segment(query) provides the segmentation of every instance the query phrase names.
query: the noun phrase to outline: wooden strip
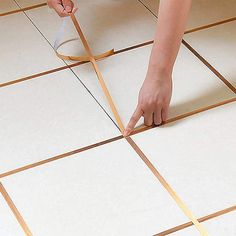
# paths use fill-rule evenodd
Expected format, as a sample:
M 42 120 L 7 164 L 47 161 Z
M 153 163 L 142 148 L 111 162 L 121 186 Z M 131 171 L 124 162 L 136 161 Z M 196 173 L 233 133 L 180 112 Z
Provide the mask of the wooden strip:
M 203 57 L 189 44 L 184 40 L 182 42 L 191 52 L 207 66 L 220 80 L 224 83 L 236 94 L 236 88 L 227 80 L 223 77 L 224 76 L 220 74 L 209 62 Z
M 88 62 L 79 62 L 75 63 L 68 65 L 60 67 L 50 70 L 42 72 L 32 75 L 15 80 L 7 82 L 0 84 L 0 88 L 12 85 L 19 83 L 24 82 L 28 80 L 34 79 L 42 76 L 50 74 L 67 69 L 72 68 L 86 63 Z
M 75 150 L 58 155 L 38 162 L 21 167 L 4 173 L 0 174 L 0 178 L 3 178 L 7 176 L 15 174 L 19 172 L 23 171 L 42 165 L 64 158 L 68 157 L 81 152 L 110 143 L 125 138 L 121 135 L 97 143 L 80 148 Z M 191 116 L 217 107 L 225 105 L 229 103 L 234 102 L 236 101 L 236 97 L 210 106 L 193 111 L 170 119 L 164 124 L 161 125 L 164 125 Z M 131 136 L 139 133 L 144 132 L 150 129 L 156 128 L 158 126 L 154 126 L 148 127 L 143 125 L 132 133 Z
M 209 28 L 220 25 L 226 23 L 233 21 L 235 21 L 236 19 L 236 17 L 233 17 L 231 18 L 217 22 L 210 24 L 202 26 L 195 28 L 185 31 L 185 34 L 191 33 L 201 30 Z
M 32 234 L 26 223 L 16 207 L 12 200 L 8 194 L 6 190 L 0 181 L 0 191 L 6 201 L 8 205 L 12 211 L 15 217 L 21 226 L 27 236 L 32 236 Z
M 21 12 L 30 10 L 44 6 L 48 5 L 46 4 L 48 3 L 42 3 L 40 4 L 39 4 L 23 8 L 7 12 L 3 13 L 0 14 L 0 18 L 2 16 L 5 16 Z
M 209 220 L 220 216 L 231 212 L 236 211 L 236 205 L 231 207 L 230 207 L 211 214 L 198 219 L 199 222 L 201 223 Z M 193 225 L 193 223 L 192 222 L 188 222 L 183 224 L 182 224 L 178 226 L 172 228 L 159 233 L 154 235 L 155 236 L 163 236 L 168 235 L 173 233 L 184 229 L 189 227 Z
M 128 142 L 149 168 L 152 172 L 166 189 L 176 202 L 183 211 L 189 218 L 200 232 L 202 236 L 208 236 L 207 232 L 205 230 L 200 224 L 183 202 L 178 196 L 172 189 L 165 180 L 155 168 L 152 164 L 137 145 L 136 144 L 130 137 L 125 137 Z M 113 113 L 115 117 L 121 132 L 123 133 L 124 129 L 124 127 L 117 110 L 113 102 L 109 92 L 102 77 L 102 75 L 99 69 L 95 59 L 89 46 L 85 38 L 77 20 L 76 19 L 73 13 L 72 12 L 71 17 L 71 18 L 80 37 L 87 52 L 98 78 L 103 91 L 108 101 Z
M 162 185 L 168 192 L 180 208 L 191 221 L 195 226 L 199 232 L 202 236 L 208 236 L 208 234 L 206 230 L 204 228 L 198 221 L 196 218 L 185 204 L 177 194 L 171 187 L 163 177 L 154 166 L 142 151 L 138 146 L 133 140 L 131 137 L 125 137 L 128 142 L 134 150 L 140 157 L 147 166 L 159 181 Z
M 106 140 L 90 145 L 77 149 L 61 154 L 44 160 L 27 165 L 19 168 L 0 174 L 0 178 L 3 178 L 17 173 L 20 172 L 37 167 L 54 161 L 61 159 L 77 154 L 88 150 L 94 148 L 110 143 L 121 139 L 124 137 L 121 135 L 107 140 Z
M 236 102 L 236 97 L 230 99 L 211 105 L 210 105 L 206 107 L 200 108 L 196 110 L 183 114 L 180 115 L 167 120 L 167 121 L 162 123 L 160 126 L 161 126 L 177 121 L 193 115 L 195 115 L 199 113 L 204 112 L 208 110 L 210 110 L 220 106 L 228 104 L 234 102 Z M 148 130 L 153 128 L 157 127 L 156 125 L 148 126 L 143 125 L 141 126 L 136 128 L 132 133 L 132 135 L 134 135 Z
M 106 97 L 110 107 L 115 117 L 116 122 L 119 127 L 121 132 L 123 133 L 125 129 L 118 112 L 116 108 L 112 98 L 108 90 L 104 81 L 101 73 L 98 66 L 96 61 L 94 57 L 85 37 L 74 14 L 72 12 L 71 17 L 72 21 L 80 37 L 91 62 L 95 71 L 100 84 L 104 93 Z

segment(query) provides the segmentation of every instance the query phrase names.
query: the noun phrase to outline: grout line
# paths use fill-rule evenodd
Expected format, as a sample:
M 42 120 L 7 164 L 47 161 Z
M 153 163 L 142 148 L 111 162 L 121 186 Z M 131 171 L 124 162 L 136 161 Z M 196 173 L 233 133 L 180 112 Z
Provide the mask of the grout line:
M 208 234 L 204 227 L 203 227 L 197 219 L 190 210 L 185 204 L 182 200 L 172 188 L 160 173 L 151 162 L 148 158 L 143 152 L 140 148 L 131 137 L 127 137 L 125 138 L 130 145 L 133 149 L 139 156 L 149 169 L 151 171 L 161 184 L 167 191 L 179 207 L 189 219 L 190 219 L 197 229 L 202 236 L 208 236 Z
M 41 161 L 24 166 L 4 173 L 0 174 L 0 178 L 3 178 L 20 172 L 37 167 L 57 160 L 72 156 L 73 155 L 98 147 L 121 139 L 124 137 L 121 135 L 113 138 L 109 139 L 93 144 L 77 149 L 49 158 Z
M 80 65 L 83 64 L 88 63 L 86 62 L 79 62 L 69 65 L 67 65 L 53 69 L 46 71 L 35 74 L 25 77 L 15 80 L 7 82 L 0 84 L 0 88 L 12 85 L 23 82 L 28 80 L 35 79 L 35 78 L 50 74 L 63 70 L 75 67 Z
M 182 42 L 194 55 L 210 69 L 224 84 L 236 94 L 236 89 L 228 80 L 224 78 L 224 76 L 219 73 L 207 60 L 203 57 L 189 44 L 184 40 L 182 40 Z
M 149 8 L 147 5 L 140 0 L 137 1 L 146 8 L 155 18 L 158 18 L 158 16 L 150 9 Z
M 90 62 L 78 62 L 76 63 L 75 63 L 67 65 L 53 69 L 42 72 L 28 76 L 15 80 L 7 82 L 0 84 L 0 88 L 12 85 L 29 80 L 49 74 L 57 72 L 63 70 L 72 68 Z M 153 43 L 153 40 L 149 41 L 142 43 L 129 47 L 115 51 L 114 52 L 111 56 L 115 55 L 141 47 L 149 45 Z M 103 58 L 97 61 L 104 60 L 105 60 L 105 58 Z
M 80 153 L 84 151 L 104 145 L 125 138 L 121 135 L 93 144 L 74 150 L 55 156 L 38 162 L 34 163 L 18 168 L 0 174 L 0 178 L 3 178 L 23 171 L 43 165 L 57 160 L 69 157 L 75 154 Z M 192 116 L 196 114 L 210 110 L 236 101 L 236 97 L 231 99 L 202 108 L 186 113 L 170 119 L 165 123 L 161 125 L 161 126 Z M 154 126 L 148 127 L 143 125 L 143 126 L 135 130 L 131 135 L 132 136 L 146 131 L 157 127 L 158 126 Z
M 27 236 L 32 236 L 32 234 L 26 223 L 16 207 L 9 195 L 4 187 L 0 181 L 0 192 L 4 198 L 14 215 L 18 222 L 21 226 Z
M 231 17 L 233 18 L 229 18 L 225 20 L 220 21 L 206 25 L 195 28 L 185 31 L 185 34 L 191 33 L 202 30 L 213 27 L 226 23 L 228 23 L 236 20 L 236 17 Z
M 216 212 L 200 218 L 197 220 L 201 223 L 218 217 L 229 213 L 233 211 L 236 211 L 236 205 L 233 206 Z M 193 225 L 192 222 L 188 222 L 177 226 L 161 232 L 157 234 L 153 235 L 156 236 L 163 236 L 168 235 L 173 233 L 184 229 L 189 227 Z
M 0 14 L 0 18 L 2 16 L 5 16 L 17 13 L 24 11 L 26 11 L 30 10 L 44 6 L 48 5 L 46 4 L 48 3 L 43 3 L 39 4 L 23 8 L 22 8 L 15 10 L 3 13 Z M 17 5 L 19 6 L 18 3 Z
M 228 99 L 218 103 L 194 110 L 187 113 L 183 114 L 180 115 L 169 119 L 165 122 L 162 124 L 158 126 L 154 125 L 147 127 L 149 126 L 141 125 L 141 126 L 136 128 L 132 134 L 133 135 L 149 130 L 160 126 L 163 126 L 170 123 L 175 122 L 182 119 L 198 114 L 202 112 L 203 112 L 222 106 L 231 103 L 236 102 L 236 97 L 230 99 Z

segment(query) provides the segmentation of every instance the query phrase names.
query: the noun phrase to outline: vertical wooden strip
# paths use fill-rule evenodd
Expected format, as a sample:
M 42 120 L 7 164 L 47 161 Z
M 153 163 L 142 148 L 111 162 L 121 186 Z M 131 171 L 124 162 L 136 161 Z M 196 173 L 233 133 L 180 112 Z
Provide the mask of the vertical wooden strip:
M 6 190 L 0 181 L 0 191 L 7 203 L 10 208 L 15 216 L 17 220 L 21 226 L 27 236 L 32 236 L 32 234 L 26 223 L 16 207 L 12 200 L 8 194 Z

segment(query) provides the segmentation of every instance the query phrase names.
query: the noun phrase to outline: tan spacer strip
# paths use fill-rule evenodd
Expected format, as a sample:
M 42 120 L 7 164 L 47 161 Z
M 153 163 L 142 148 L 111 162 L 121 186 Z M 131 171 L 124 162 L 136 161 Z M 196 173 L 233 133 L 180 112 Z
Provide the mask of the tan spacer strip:
M 112 111 L 115 117 L 117 123 L 119 127 L 121 132 L 123 133 L 124 129 L 124 127 L 118 112 L 115 106 L 112 98 L 108 90 L 104 81 L 101 73 L 99 69 L 96 61 L 88 44 L 86 39 L 84 35 L 74 14 L 72 12 L 71 17 L 72 21 L 77 31 L 88 54 L 90 62 L 91 62 L 96 73 L 100 84 L 105 95 Z
M 191 33 L 201 30 L 209 28 L 220 25 L 226 23 L 233 21 L 235 21 L 236 19 L 236 17 L 234 17 L 224 20 L 220 21 L 210 24 L 202 26 L 195 28 L 185 31 L 185 34 Z
M 0 181 L 0 191 L 7 203 L 10 208 L 15 216 L 15 217 L 21 226 L 27 236 L 32 236 L 32 234 L 25 222 L 23 218 L 14 204 L 12 200 L 8 194 L 6 190 Z
M 71 56 L 62 54 L 58 52 L 58 49 L 65 44 L 69 43 L 69 42 L 78 40 L 78 38 L 73 39 L 67 40 L 58 45 L 55 49 L 56 54 L 60 59 L 64 60 L 68 60 L 77 61 L 86 62 L 90 61 L 90 60 L 89 56 Z M 108 51 L 99 55 L 94 56 L 95 60 L 98 60 L 103 59 L 114 54 L 114 49 L 112 49 Z
M 168 192 L 188 218 L 190 219 L 202 236 L 208 236 L 208 234 L 206 230 L 204 228 L 198 221 L 196 218 L 177 194 L 171 187 L 163 177 L 149 160 L 146 156 L 138 146 L 133 140 L 131 137 L 126 137 L 126 139 L 131 146 L 134 150 L 141 158 L 143 161 L 152 172 L 162 185 Z
M 224 83 L 236 94 L 236 88 L 227 80 L 223 77 L 224 76 L 220 74 L 209 62 L 203 57 L 189 44 L 184 40 L 182 40 L 182 42 L 193 54 L 209 68 L 220 80 Z
M 200 232 L 202 236 L 208 236 L 207 232 L 205 230 L 200 224 L 190 211 L 178 196 L 172 189 L 169 185 L 155 168 L 152 164 L 137 145 L 136 144 L 130 137 L 125 137 L 128 142 L 140 157 L 145 163 L 152 172 L 158 179 L 165 188 L 173 198 L 182 210 L 186 215 L 193 223 L 199 231 Z M 83 34 L 78 22 L 75 17 L 73 13 L 72 12 L 71 17 L 71 18 L 81 39 L 86 50 L 90 58 L 90 62 L 91 62 L 93 66 L 98 78 L 103 91 L 106 96 L 119 127 L 122 133 L 123 133 L 124 129 L 124 127 L 116 108 L 113 102 L 109 92 L 102 77 L 101 73 L 94 58 L 90 48 Z
M 39 4 L 23 8 L 7 12 L 3 13 L 0 14 L 0 18 L 2 16 L 5 16 L 21 12 L 25 11 L 30 10 L 44 6 L 48 5 L 46 4 L 48 3 L 43 3 Z
M 236 205 L 231 207 L 230 207 L 211 214 L 200 218 L 197 220 L 201 223 L 220 216 L 231 212 L 234 211 L 236 211 Z M 187 223 L 177 226 L 167 230 L 154 235 L 155 236 L 163 236 L 168 235 L 173 233 L 184 229 L 189 227 L 193 225 L 192 222 L 187 222 Z
M 81 152 L 107 144 L 121 139 L 124 138 L 123 135 L 121 135 L 100 142 L 83 147 L 78 149 L 61 154 L 41 161 L 34 163 L 18 168 L 12 170 L 4 173 L 0 174 L 0 178 L 4 178 L 4 177 L 15 174 L 19 172 L 27 170 L 42 165 L 64 158 L 68 157 Z M 236 98 L 233 98 L 207 107 L 201 108 L 191 112 L 189 112 L 168 120 L 164 124 L 160 125 L 162 126 L 169 123 L 174 122 L 199 113 L 221 106 L 231 103 L 236 101 Z M 143 125 L 134 131 L 131 135 L 134 135 L 139 133 L 144 132 L 150 129 L 156 128 L 156 126 L 154 126 L 148 127 Z

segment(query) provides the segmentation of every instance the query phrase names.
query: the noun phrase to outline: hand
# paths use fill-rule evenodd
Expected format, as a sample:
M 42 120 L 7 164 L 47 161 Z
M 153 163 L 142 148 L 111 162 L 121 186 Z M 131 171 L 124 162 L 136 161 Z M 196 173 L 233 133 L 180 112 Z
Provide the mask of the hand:
M 75 11 L 74 7 L 74 3 L 70 0 L 47 0 L 48 5 L 49 7 L 54 9 L 60 17 L 64 17 L 69 16 L 69 14 Z
M 149 71 L 139 93 L 138 105 L 125 130 L 124 136 L 128 136 L 133 130 L 135 126 L 141 117 L 142 115 L 144 118 L 144 123 L 148 126 L 152 126 L 153 124 L 158 125 L 167 120 L 168 116 L 168 111 L 172 93 L 172 80 L 170 75 L 166 75 L 162 73 L 151 72 L 150 74 Z

